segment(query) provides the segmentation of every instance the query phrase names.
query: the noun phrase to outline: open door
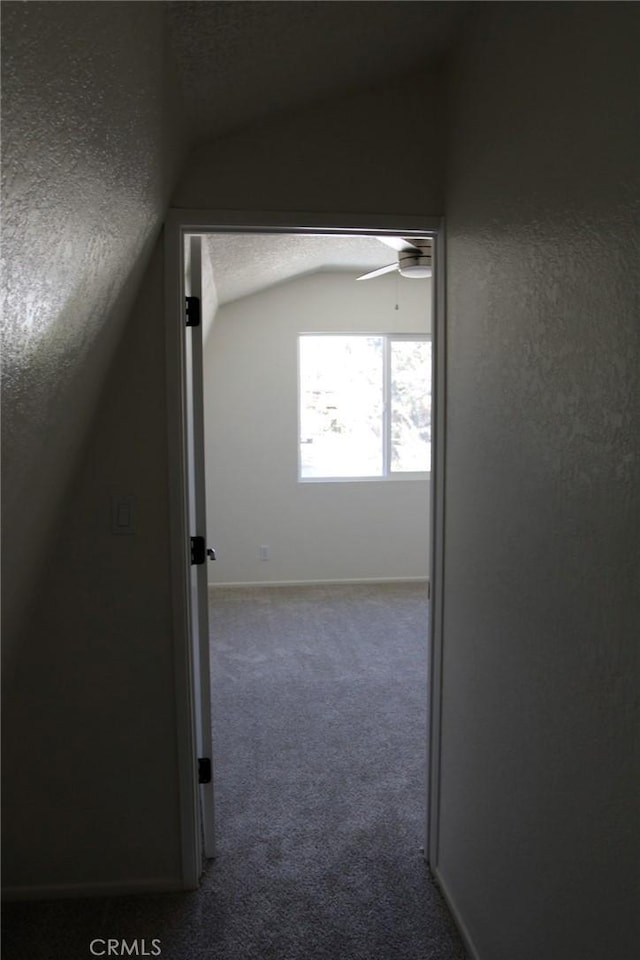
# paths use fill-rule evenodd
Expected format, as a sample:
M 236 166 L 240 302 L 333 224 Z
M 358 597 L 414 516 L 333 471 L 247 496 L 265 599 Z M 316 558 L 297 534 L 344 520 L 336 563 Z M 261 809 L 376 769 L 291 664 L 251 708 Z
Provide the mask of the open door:
M 195 735 L 199 772 L 199 800 L 204 858 L 212 858 L 215 854 L 214 827 L 214 804 L 209 643 L 207 559 L 215 559 L 215 553 L 206 546 L 206 511 L 205 488 L 203 387 L 203 335 L 202 322 L 201 237 L 188 235 L 185 239 L 185 292 L 187 299 L 187 324 L 185 328 L 185 346 L 188 509 L 189 534 L 191 541 L 190 589 L 191 597 L 191 634 L 195 723 Z
M 203 331 L 201 326 L 184 327 L 184 297 L 202 298 L 201 235 L 211 233 L 269 233 L 351 235 L 434 238 L 434 269 L 433 394 L 435 415 L 433 440 L 431 593 L 428 667 L 431 692 L 428 728 L 427 840 L 424 853 L 432 869 L 437 869 L 439 818 L 441 677 L 442 665 L 444 556 L 445 390 L 445 275 L 443 222 L 438 218 L 366 215 L 350 216 L 310 214 L 260 214 L 256 223 L 255 215 L 225 212 L 170 210 L 166 226 L 166 313 L 167 379 L 172 582 L 174 625 L 176 640 L 176 715 L 183 889 L 196 889 L 202 869 L 202 855 L 214 856 L 214 795 L 212 782 L 196 785 L 194 757 L 212 758 L 211 700 L 209 656 L 204 463 L 203 394 Z M 202 563 L 190 565 L 184 561 L 187 536 L 202 538 L 197 547 Z

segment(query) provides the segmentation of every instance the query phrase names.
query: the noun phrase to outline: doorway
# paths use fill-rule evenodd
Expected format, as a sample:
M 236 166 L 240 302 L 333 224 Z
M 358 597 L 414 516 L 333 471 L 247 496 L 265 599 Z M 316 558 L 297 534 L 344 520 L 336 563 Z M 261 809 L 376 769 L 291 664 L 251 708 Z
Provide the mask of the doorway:
M 439 334 L 442 303 L 437 293 L 443 265 L 439 222 L 421 220 L 408 223 L 406 218 L 360 218 L 356 226 L 335 223 L 345 218 L 316 218 L 302 226 L 289 222 L 273 223 L 284 218 L 262 216 L 258 227 L 239 217 L 229 224 L 230 217 L 204 213 L 186 218 L 177 211 L 167 227 L 167 340 L 169 393 L 182 398 L 182 404 L 170 404 L 170 443 L 177 443 L 173 450 L 182 450 L 181 464 L 172 456 L 172 484 L 174 547 L 174 605 L 177 633 L 184 640 L 176 649 L 176 665 L 179 735 L 181 746 L 181 796 L 183 848 L 183 870 L 186 887 L 197 887 L 202 861 L 200 846 L 201 789 L 197 785 L 197 732 L 202 710 L 195 687 L 198 680 L 197 650 L 188 638 L 193 635 L 193 607 L 199 603 L 189 587 L 190 575 L 184 561 L 188 531 L 189 451 L 185 396 L 190 380 L 186 372 L 188 357 L 183 341 L 184 303 L 183 263 L 184 237 L 189 235 L 254 233 L 306 235 L 319 233 L 337 237 L 350 235 L 373 236 L 431 237 L 434 246 L 433 319 L 434 353 L 434 394 L 435 404 L 431 515 L 431 553 L 430 576 L 433 602 L 430 606 L 429 688 L 430 692 L 428 787 L 427 858 L 434 848 L 432 824 L 436 808 L 434 801 L 434 772 L 437 768 L 437 755 L 433 748 L 437 728 L 439 659 L 437 647 L 439 578 L 439 542 L 441 505 L 438 500 L 439 461 L 438 448 L 442 440 L 439 422 L 438 390 L 443 388 L 438 379 L 438 356 L 443 354 L 443 339 Z

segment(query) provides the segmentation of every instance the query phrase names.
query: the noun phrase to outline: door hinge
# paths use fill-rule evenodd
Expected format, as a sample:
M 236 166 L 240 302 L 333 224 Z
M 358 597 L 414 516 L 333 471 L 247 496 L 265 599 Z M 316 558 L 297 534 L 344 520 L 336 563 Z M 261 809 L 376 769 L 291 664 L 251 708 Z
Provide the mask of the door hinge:
M 197 565 L 204 564 L 206 556 L 205 543 L 205 538 L 200 536 L 190 537 L 191 551 L 191 565 Z
M 198 758 L 198 780 L 199 784 L 207 784 L 211 782 L 212 775 L 211 760 L 210 758 Z
M 200 326 L 201 319 L 200 300 L 198 297 L 188 296 L 185 299 L 185 314 L 186 326 L 191 327 Z

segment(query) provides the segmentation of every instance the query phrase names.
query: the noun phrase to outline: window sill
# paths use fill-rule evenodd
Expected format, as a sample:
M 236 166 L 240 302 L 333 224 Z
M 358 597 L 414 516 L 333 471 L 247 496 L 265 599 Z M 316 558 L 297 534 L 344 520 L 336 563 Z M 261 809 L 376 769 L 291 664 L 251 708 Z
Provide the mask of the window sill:
M 311 477 L 307 478 L 297 477 L 300 484 L 347 483 L 386 483 L 400 481 L 400 482 L 423 481 L 430 478 L 431 471 L 413 472 L 396 473 L 385 476 L 379 476 L 369 477 L 365 476 L 333 477 Z

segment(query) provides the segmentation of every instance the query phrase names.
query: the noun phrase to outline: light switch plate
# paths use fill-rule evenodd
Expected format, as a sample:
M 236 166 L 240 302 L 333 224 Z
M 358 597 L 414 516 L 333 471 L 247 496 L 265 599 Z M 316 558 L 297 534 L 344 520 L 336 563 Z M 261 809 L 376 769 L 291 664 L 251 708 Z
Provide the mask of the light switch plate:
M 111 500 L 111 532 L 115 535 L 131 535 L 135 534 L 135 498 L 132 496 L 114 496 Z

